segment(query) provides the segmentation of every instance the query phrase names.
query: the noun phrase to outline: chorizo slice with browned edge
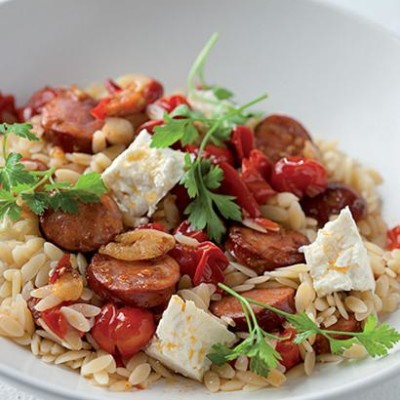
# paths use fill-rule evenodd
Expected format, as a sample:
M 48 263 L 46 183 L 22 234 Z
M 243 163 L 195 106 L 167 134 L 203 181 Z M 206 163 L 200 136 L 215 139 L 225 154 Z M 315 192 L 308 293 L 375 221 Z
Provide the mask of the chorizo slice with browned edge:
M 286 286 L 285 288 L 272 288 L 254 289 L 240 294 L 244 297 L 252 299 L 267 305 L 272 306 L 286 312 L 291 313 L 295 312 L 294 298 L 295 290 Z M 244 312 L 240 302 L 232 296 L 227 295 L 220 300 L 212 303 L 210 308 L 212 313 L 219 317 L 227 317 L 233 319 L 236 325 L 233 329 L 240 331 L 246 331 L 248 329 Z M 270 332 L 280 327 L 284 321 L 283 317 L 258 305 L 251 305 L 254 311 L 260 326 L 265 330 Z
M 302 246 L 309 244 L 308 238 L 298 231 L 280 229 L 282 230 L 275 232 L 269 231 L 265 233 L 259 232 L 246 227 L 234 226 L 230 229 L 228 239 L 226 243 L 226 248 L 237 261 L 246 266 L 261 274 L 265 271 L 273 270 L 277 268 L 304 262 L 304 255 L 297 250 Z
M 48 102 L 43 107 L 41 113 L 41 124 L 44 130 L 44 135 L 45 139 L 60 147 L 66 152 L 77 152 L 92 153 L 92 140 L 94 132 L 102 128 L 104 122 L 93 117 L 90 112 L 96 104 L 95 100 L 87 95 L 78 93 L 71 90 L 64 90 L 59 92 Z
M 170 297 L 175 291 L 175 287 L 180 277 L 180 271 L 178 263 L 171 256 L 165 256 L 151 260 L 135 261 L 129 261 L 119 260 L 106 255 L 96 254 L 92 259 L 87 269 L 87 276 L 88 284 L 95 293 L 105 300 L 109 300 L 126 305 L 139 307 L 150 308 L 163 305 L 167 303 Z
M 332 331 L 349 332 L 360 332 L 362 329 L 361 322 L 356 320 L 353 314 L 349 314 L 349 319 L 340 318 L 335 324 L 331 325 L 328 329 Z M 314 343 L 313 347 L 317 355 L 322 354 L 326 354 L 331 352 L 330 345 L 328 339 L 323 336 L 318 334 Z M 350 337 L 346 335 L 331 335 L 336 339 L 340 340 L 349 339 Z
M 93 203 L 87 204 L 79 203 L 78 208 L 78 212 L 75 214 L 66 213 L 59 210 L 48 209 L 40 218 L 40 224 L 42 232 L 47 240 L 67 251 L 80 252 L 89 252 L 94 251 L 113 240 L 115 236 L 123 231 L 123 224 L 121 211 L 117 205 L 111 197 L 107 195 L 103 195 L 98 203 Z
M 358 221 L 366 216 L 367 208 L 365 200 L 351 187 L 342 183 L 329 183 L 325 191 L 322 193 L 314 197 L 306 197 L 301 200 L 301 207 L 307 216 L 314 218 L 318 221 L 318 226 L 322 227 L 325 223 L 329 221 L 331 215 L 335 215 L 339 214 L 341 210 L 347 206 L 349 207 L 355 220 Z
M 293 156 L 304 156 L 304 150 L 307 142 L 309 142 L 313 145 L 312 139 L 306 129 L 297 121 L 289 117 L 282 115 L 271 115 L 260 122 L 255 129 L 255 147 L 262 151 L 274 163 L 284 157 Z

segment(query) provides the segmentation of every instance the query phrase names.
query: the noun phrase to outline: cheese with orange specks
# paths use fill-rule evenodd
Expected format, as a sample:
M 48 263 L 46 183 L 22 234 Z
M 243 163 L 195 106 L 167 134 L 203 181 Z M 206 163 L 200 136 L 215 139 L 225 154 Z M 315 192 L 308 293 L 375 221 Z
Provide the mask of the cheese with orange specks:
M 154 338 L 146 350 L 147 354 L 161 362 L 172 370 L 185 376 L 193 379 L 201 381 L 205 372 L 211 367 L 211 361 L 206 357 L 215 343 L 223 343 L 229 345 L 235 341 L 236 336 L 231 332 L 220 322 L 216 318 L 197 307 L 192 301 L 184 301 L 178 295 L 172 296 L 167 308 L 164 312 L 159 324 Z

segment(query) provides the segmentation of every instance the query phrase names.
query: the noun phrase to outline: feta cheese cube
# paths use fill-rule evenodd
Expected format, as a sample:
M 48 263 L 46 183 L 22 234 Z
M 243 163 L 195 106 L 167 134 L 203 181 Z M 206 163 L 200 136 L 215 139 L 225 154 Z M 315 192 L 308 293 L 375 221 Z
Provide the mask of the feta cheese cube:
M 174 371 L 193 379 L 201 381 L 205 372 L 211 367 L 211 361 L 206 357 L 215 343 L 221 343 L 232 344 L 235 340 L 235 335 L 229 331 L 226 327 L 215 318 L 204 311 L 196 307 L 193 301 L 183 301 L 178 295 L 173 295 L 165 311 L 159 324 L 154 338 L 147 348 L 146 353 L 152 357 L 160 361 Z
M 133 225 L 137 219 L 145 215 L 150 216 L 155 212 L 157 203 L 180 181 L 184 173 L 184 153 L 168 148 L 150 148 L 151 136 L 146 130 L 142 130 L 131 145 L 121 154 L 112 163 L 104 172 L 102 176 L 106 187 L 109 189 L 124 215 L 126 222 Z
M 310 274 L 313 280 L 313 284 L 316 291 L 319 296 L 327 295 L 334 292 L 355 290 L 360 291 L 375 290 L 375 282 L 368 254 L 351 213 L 347 206 L 334 221 L 329 222 L 321 229 L 318 232 L 316 240 L 311 244 L 307 246 L 303 246 L 300 250 L 304 253 L 306 261 L 310 268 Z

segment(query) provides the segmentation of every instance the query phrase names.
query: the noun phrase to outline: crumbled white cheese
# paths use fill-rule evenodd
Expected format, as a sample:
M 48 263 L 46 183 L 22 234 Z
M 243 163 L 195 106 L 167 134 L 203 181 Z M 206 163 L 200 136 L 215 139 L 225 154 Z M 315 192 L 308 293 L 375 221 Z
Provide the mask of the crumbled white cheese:
M 215 343 L 221 343 L 232 344 L 235 339 L 235 335 L 229 331 L 226 327 L 215 318 L 195 306 L 194 302 L 190 301 L 183 301 L 178 295 L 172 296 L 159 324 L 154 338 L 146 350 L 147 354 L 160 361 L 172 370 L 190 378 L 201 381 L 205 372 L 211 367 L 211 361 L 206 357 Z
M 142 130 L 131 145 L 121 154 L 112 163 L 104 172 L 102 176 L 106 187 L 109 189 L 124 215 L 126 221 L 133 225 L 137 219 L 145 215 L 150 216 L 155 212 L 157 203 L 180 181 L 184 173 L 184 153 L 179 151 L 168 148 L 150 148 L 151 136 L 146 130 Z
M 307 265 L 310 267 L 310 274 L 313 280 L 313 284 L 316 291 L 319 296 L 327 295 L 334 292 L 355 290 L 360 291 L 375 290 L 375 282 L 368 254 L 351 213 L 347 206 L 334 221 L 329 222 L 321 229 L 318 232 L 316 240 L 311 244 L 307 246 L 303 246 L 300 250 L 304 253 Z

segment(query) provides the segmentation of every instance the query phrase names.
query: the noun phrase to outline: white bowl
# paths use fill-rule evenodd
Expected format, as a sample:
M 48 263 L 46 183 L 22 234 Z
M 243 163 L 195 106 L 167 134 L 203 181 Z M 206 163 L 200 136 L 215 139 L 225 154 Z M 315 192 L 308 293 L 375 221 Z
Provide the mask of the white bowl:
M 15 92 L 21 102 L 36 89 L 46 84 L 79 83 L 85 84 L 129 72 L 142 72 L 159 78 L 169 90 L 184 86 L 189 66 L 212 32 L 219 31 L 222 37 L 209 61 L 207 72 L 210 81 L 217 82 L 234 90 L 241 100 L 249 100 L 266 91 L 270 97 L 263 107 L 266 112 L 284 112 L 301 120 L 314 135 L 339 140 L 343 149 L 356 158 L 380 170 L 387 181 L 382 188 L 386 216 L 390 224 L 399 223 L 398 206 L 400 198 L 400 175 L 397 170 L 400 145 L 400 73 L 400 42 L 383 30 L 339 11 L 313 2 L 281 0 L 202 0 L 197 2 L 184 0 L 156 1 L 63 1 L 41 0 L 37 1 L 14 1 L 0 6 L 0 46 L 2 50 L 0 88 L 5 92 Z M 41 397 L 53 398 L 54 394 L 75 399 L 111 399 L 128 398 L 140 400 L 159 398 L 180 400 L 189 396 L 194 400 L 205 399 L 211 397 L 201 386 L 191 383 L 158 385 L 150 390 L 126 394 L 116 394 L 92 387 L 75 373 L 60 367 L 42 363 L 27 350 L 2 339 L 0 345 L 0 373 L 17 384 L 41 390 Z M 390 357 L 336 366 L 319 366 L 312 377 L 290 381 L 284 388 L 249 393 L 241 392 L 212 395 L 222 399 L 309 399 L 326 398 L 356 390 L 360 391 L 395 374 L 400 368 L 400 352 L 395 352 Z M 400 329 L 400 314 L 396 313 L 389 318 L 390 323 Z

